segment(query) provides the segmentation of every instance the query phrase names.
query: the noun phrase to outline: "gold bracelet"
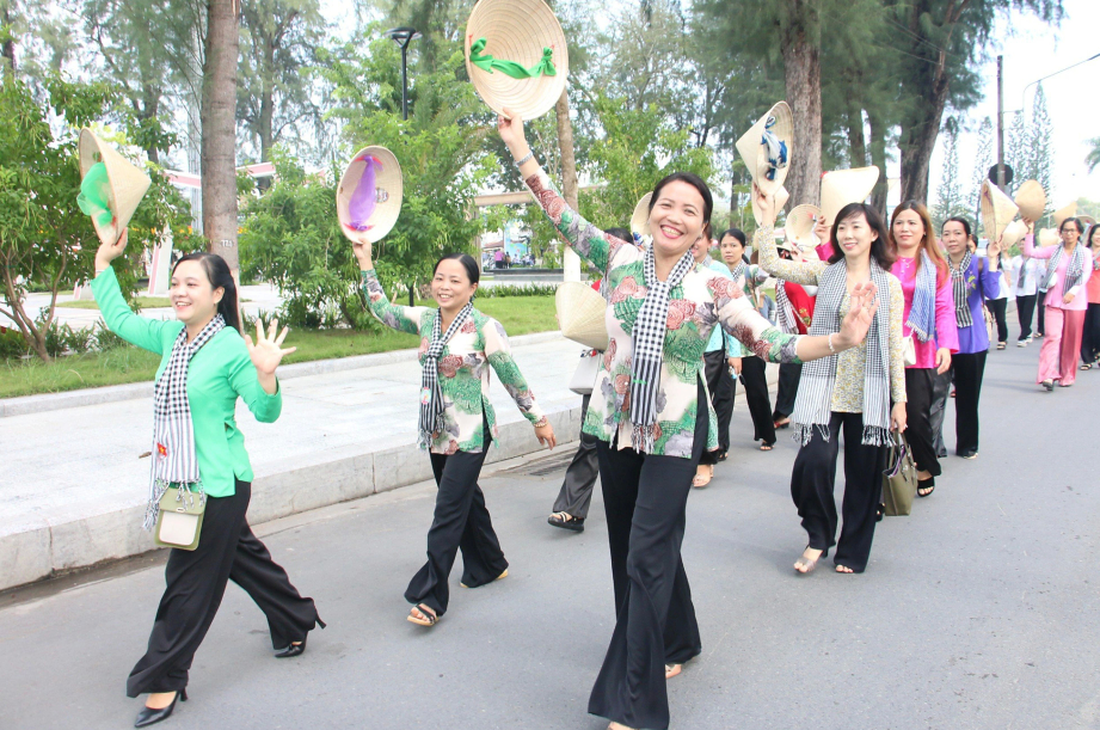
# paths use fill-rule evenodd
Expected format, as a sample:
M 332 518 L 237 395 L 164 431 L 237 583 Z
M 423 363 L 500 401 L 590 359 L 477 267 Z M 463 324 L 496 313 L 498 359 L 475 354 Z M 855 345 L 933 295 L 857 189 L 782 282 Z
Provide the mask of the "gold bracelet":
M 543 415 L 542 417 L 533 423 L 533 427 L 537 429 L 537 428 L 541 428 L 549 425 L 549 421 L 547 416 Z

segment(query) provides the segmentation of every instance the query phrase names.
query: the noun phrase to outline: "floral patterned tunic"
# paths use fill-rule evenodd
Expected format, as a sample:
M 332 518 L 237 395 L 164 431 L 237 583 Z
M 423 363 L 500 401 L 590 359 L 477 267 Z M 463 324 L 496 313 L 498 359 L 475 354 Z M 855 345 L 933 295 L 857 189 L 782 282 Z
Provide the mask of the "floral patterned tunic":
M 837 355 L 836 375 L 830 411 L 846 413 L 861 413 L 863 409 L 864 365 L 866 361 L 866 339 L 856 347 L 843 351 Z M 790 261 L 779 258 L 772 227 L 765 226 L 758 229 L 754 236 L 754 246 L 760 253 L 761 266 L 772 275 L 789 282 L 806 286 L 817 286 L 819 278 L 829 265 L 824 261 Z M 907 401 L 902 343 L 902 314 L 904 307 L 904 297 L 900 281 L 887 271 L 890 290 L 888 294 L 890 315 L 889 328 L 889 374 L 891 402 L 898 403 Z M 841 322 L 850 310 L 850 296 L 846 292 L 841 298 L 838 317 Z M 822 305 L 823 299 L 819 296 L 814 307 Z
M 446 345 L 438 362 L 439 381 L 444 400 L 444 430 L 433 434 L 429 451 L 439 454 L 452 454 L 458 451 L 480 453 L 484 448 L 484 431 L 486 424 L 495 438 L 497 434 L 494 411 L 489 399 L 489 365 L 496 372 L 501 382 L 524 416 L 533 424 L 544 416 L 512 356 L 506 332 L 498 321 L 473 308 L 471 315 Z M 436 309 L 428 307 L 410 307 L 391 304 L 386 297 L 373 269 L 362 273 L 362 280 L 372 313 L 383 323 L 396 330 L 421 336 L 420 359 L 422 364 L 431 339 Z
M 719 324 L 758 355 L 772 361 L 799 363 L 796 354 L 797 336 L 784 334 L 757 313 L 736 282 L 698 265 L 671 289 L 657 406 L 657 434 L 651 454 L 691 458 L 700 382 L 705 387 L 703 354 L 713 328 Z M 609 301 L 606 320 L 610 343 L 604 354 L 582 430 L 621 449 L 632 448 L 633 428 L 630 419 L 630 388 L 634 342 L 631 333 L 647 291 L 644 274 L 644 252 L 632 244 L 605 234 L 569 207 L 541 169 L 526 180 L 538 203 L 571 247 L 605 274 Z M 717 420 L 708 396 L 705 401 L 709 416 L 708 451 L 717 449 Z

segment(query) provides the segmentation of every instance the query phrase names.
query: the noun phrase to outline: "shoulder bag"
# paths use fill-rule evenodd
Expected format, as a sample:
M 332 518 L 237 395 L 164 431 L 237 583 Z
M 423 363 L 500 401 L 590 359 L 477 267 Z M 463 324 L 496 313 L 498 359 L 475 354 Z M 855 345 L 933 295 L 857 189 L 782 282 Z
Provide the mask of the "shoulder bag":
M 206 503 L 206 496 L 204 490 L 192 491 L 185 486 L 169 487 L 159 501 L 159 511 L 155 531 L 155 541 L 158 545 L 191 551 L 195 550 L 198 546 Z

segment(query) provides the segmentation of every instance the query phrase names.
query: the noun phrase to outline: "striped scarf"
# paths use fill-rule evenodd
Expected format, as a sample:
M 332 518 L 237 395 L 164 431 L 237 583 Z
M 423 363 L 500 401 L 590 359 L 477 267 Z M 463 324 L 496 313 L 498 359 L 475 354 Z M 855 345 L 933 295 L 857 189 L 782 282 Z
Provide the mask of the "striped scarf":
M 864 427 L 862 443 L 866 445 L 885 445 L 889 443 L 890 409 L 889 367 L 890 363 L 889 329 L 890 313 L 889 276 L 872 258 L 871 263 L 871 280 L 878 288 L 879 305 L 865 342 L 865 357 L 863 365 L 863 394 L 862 411 Z M 794 426 L 793 437 L 802 445 L 809 443 L 815 428 L 826 442 L 831 438 L 829 425 L 838 358 L 837 354 L 804 363 L 791 419 Z M 840 329 L 840 308 L 847 297 L 847 270 L 844 260 L 828 266 L 819 279 L 818 300 L 809 334 L 826 336 Z
M 443 414 L 445 406 L 438 375 L 438 361 L 447 343 L 459 330 L 473 309 L 472 302 L 468 302 L 454 318 L 445 333 L 441 333 L 442 314 L 438 309 L 433 320 L 432 337 L 422 363 L 422 382 L 419 421 L 419 446 L 424 449 L 429 448 L 434 434 L 442 432 L 444 428 Z
M 201 477 L 195 445 L 193 425 L 187 390 L 187 378 L 189 363 L 193 356 L 227 324 L 221 314 L 217 314 L 194 339 L 188 342 L 186 327 L 182 328 L 173 346 L 168 363 L 154 387 L 154 419 L 150 495 L 143 524 L 144 529 L 152 530 L 157 521 L 160 499 L 172 484 L 182 485 L 202 491 Z
M 777 278 L 775 286 L 776 310 L 778 323 L 782 332 L 789 334 L 798 334 L 799 330 L 797 324 L 797 320 L 794 308 L 787 294 L 785 287 L 785 281 Z
M 635 450 L 641 453 L 651 453 L 654 449 L 657 415 L 660 409 L 657 404 L 663 358 L 663 348 L 667 327 L 670 292 L 696 264 L 689 249 L 673 268 L 665 282 L 657 280 L 653 247 L 646 250 L 644 261 L 644 274 L 647 292 L 632 329 L 634 343 L 630 393 L 630 416 L 633 427 L 633 441 Z
M 1078 243 L 1067 266 L 1063 287 L 1063 295 L 1074 287 L 1080 284 L 1084 277 L 1085 260 L 1086 256 L 1082 245 Z M 1049 290 L 1054 284 L 1061 259 L 1065 254 L 1064 246 L 1059 245 L 1049 260 L 1046 273 L 1044 278 L 1043 291 Z
M 968 300 L 968 290 L 966 278 L 972 259 L 972 254 L 968 249 L 958 267 L 953 264 L 949 257 L 948 262 L 952 281 L 957 323 L 958 328 L 966 328 L 971 327 L 973 323 Z
M 937 284 L 936 275 L 936 267 L 930 256 L 922 249 L 920 263 L 916 276 L 913 298 L 909 316 L 906 323 L 922 342 L 926 342 L 932 339 L 935 334 L 935 304 Z

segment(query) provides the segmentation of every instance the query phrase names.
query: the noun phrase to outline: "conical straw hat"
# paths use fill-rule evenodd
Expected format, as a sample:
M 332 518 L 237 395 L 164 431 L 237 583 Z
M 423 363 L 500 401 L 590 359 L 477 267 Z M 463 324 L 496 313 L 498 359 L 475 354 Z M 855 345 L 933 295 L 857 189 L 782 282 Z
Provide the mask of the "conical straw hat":
M 1076 215 L 1077 207 L 1077 202 L 1075 201 L 1059 209 L 1053 213 L 1053 218 L 1055 229 L 1060 229 L 1063 221 L 1067 218 L 1073 217 Z
M 814 246 L 813 233 L 817 218 L 821 215 L 821 211 L 817 206 L 802 204 L 791 210 L 786 216 L 785 228 L 787 239 L 795 243 L 800 247 L 810 247 Z
M 478 93 L 488 106 L 500 113 L 507 107 L 524 120 L 531 120 L 541 116 L 554 107 L 565 88 L 568 74 L 568 52 L 565 36 L 553 12 L 544 0 L 479 0 L 471 12 L 466 28 L 465 47 L 467 72 Z M 513 78 L 498 68 L 489 72 L 471 62 L 471 47 L 482 39 L 486 41 L 479 55 L 491 57 L 497 61 L 512 61 L 527 69 L 534 69 L 543 59 L 548 48 L 554 71 L 553 76 L 543 72 L 529 78 Z
M 368 146 L 358 151 L 352 158 L 342 176 L 336 193 L 337 211 L 342 231 L 346 237 L 354 242 L 356 231 L 365 231 L 370 242 L 377 242 L 391 230 L 398 219 L 403 199 L 403 178 L 399 164 L 392 152 L 382 146 Z
M 1057 229 L 1051 228 L 1044 228 L 1039 233 L 1038 238 L 1038 242 L 1041 247 L 1046 247 L 1059 244 L 1060 242 L 1060 237 Z
M 993 241 L 1000 239 L 1006 228 L 1020 210 L 1015 202 L 997 186 L 986 180 L 982 182 L 980 202 L 983 230 L 987 239 Z
M 791 110 L 785 101 L 780 101 L 759 119 L 736 143 L 736 148 L 745 163 L 753 181 L 766 193 L 775 195 L 783 184 L 790 168 L 791 149 L 793 144 L 793 120 Z M 769 152 L 768 137 L 778 146 L 778 153 Z
M 1075 216 L 1081 221 L 1082 225 L 1086 227 L 1086 234 L 1088 231 L 1088 227 L 1096 224 L 1096 218 L 1090 215 L 1078 214 L 1080 215 Z
M 1001 238 L 1002 252 L 1010 248 L 1022 240 L 1027 233 L 1027 225 L 1021 220 L 1015 220 L 1006 227 Z
M 652 197 L 652 193 L 646 193 L 637 203 L 632 214 L 630 225 L 632 232 L 644 237 L 651 235 L 648 221 L 649 215 L 649 204 Z
M 1021 216 L 1032 221 L 1038 220 L 1044 213 L 1047 201 L 1047 196 L 1040 183 L 1035 180 L 1026 180 L 1019 188 L 1015 197 L 1015 203 L 1019 208 Z
M 821 213 L 828 225 L 832 226 L 840 210 L 845 206 L 851 203 L 864 202 L 871 194 L 879 178 L 879 170 L 876 165 L 866 167 L 829 171 L 821 179 Z
M 593 349 L 603 350 L 607 348 L 609 340 L 605 319 L 607 302 L 600 294 L 587 285 L 579 282 L 565 282 L 556 290 L 555 301 L 558 321 L 563 336 Z
M 150 179 L 145 173 L 100 139 L 88 127 L 80 131 L 78 148 L 82 179 L 96 163 L 102 162 L 106 169 L 107 180 L 106 193 L 107 207 L 111 214 L 110 222 L 106 222 L 93 215 L 92 219 L 98 238 L 103 243 L 114 244 L 124 231 L 151 183 Z

